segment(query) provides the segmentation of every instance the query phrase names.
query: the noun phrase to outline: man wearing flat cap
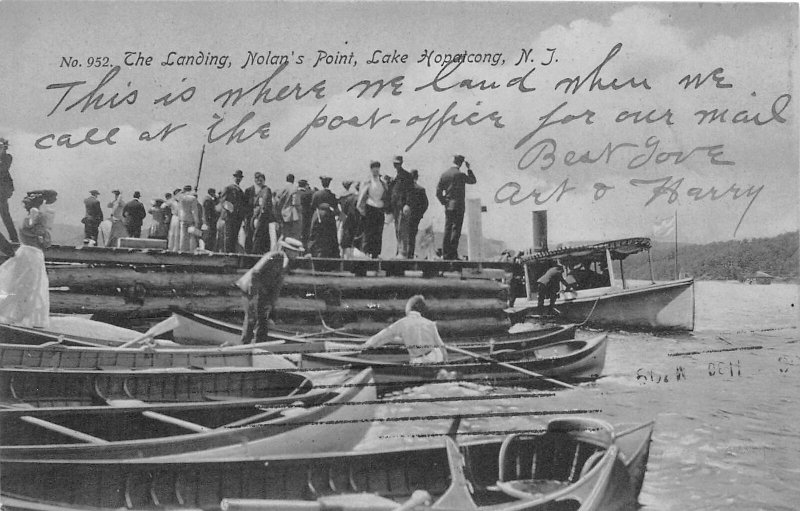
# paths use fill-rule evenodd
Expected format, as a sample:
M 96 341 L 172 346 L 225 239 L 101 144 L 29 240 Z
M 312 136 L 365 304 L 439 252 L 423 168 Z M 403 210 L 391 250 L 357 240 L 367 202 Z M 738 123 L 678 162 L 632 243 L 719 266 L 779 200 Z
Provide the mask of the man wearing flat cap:
M 237 252 L 239 231 L 241 227 L 245 215 L 246 207 L 244 192 L 239 185 L 243 178 L 243 172 L 237 169 L 233 174 L 234 183 L 227 185 L 220 196 L 219 203 L 221 206 L 221 220 L 224 221 L 224 228 L 223 247 L 218 247 L 218 250 L 229 253 L 233 253 Z
M 455 155 L 453 161 L 454 165 L 442 173 L 436 191 L 436 197 L 445 208 L 445 225 L 442 250 L 444 260 L 458 260 L 458 249 L 465 209 L 465 185 L 476 183 L 476 178 L 468 163 L 462 155 Z M 462 164 L 466 165 L 467 175 L 459 171 Z
M 84 244 L 89 245 L 97 245 L 99 227 L 104 218 L 100 203 L 97 197 L 100 195 L 98 190 L 90 190 L 89 197 L 84 200 L 85 210 L 85 215 L 81 222 L 84 223 Z
M 400 257 L 405 258 L 409 256 L 408 252 L 409 244 L 408 240 L 409 232 L 409 225 L 411 213 L 410 197 L 412 193 L 414 185 L 412 176 L 403 166 L 404 161 L 402 156 L 395 156 L 393 164 L 396 171 L 396 175 L 390 186 L 391 190 L 391 199 L 392 213 L 394 217 L 396 238 L 397 244 L 396 255 Z
M 19 242 L 18 235 L 8 207 L 8 201 L 13 194 L 14 190 L 13 180 L 10 173 L 10 169 L 13 158 L 7 151 L 9 144 L 8 140 L 4 138 L 0 138 L 0 215 L 8 233 L 11 242 Z

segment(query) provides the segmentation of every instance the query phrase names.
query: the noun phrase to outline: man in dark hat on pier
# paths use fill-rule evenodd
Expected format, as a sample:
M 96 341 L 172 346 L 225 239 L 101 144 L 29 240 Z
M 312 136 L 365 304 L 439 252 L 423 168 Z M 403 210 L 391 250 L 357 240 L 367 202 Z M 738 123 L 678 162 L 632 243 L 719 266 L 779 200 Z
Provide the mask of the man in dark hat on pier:
M 410 172 L 413 182 L 413 187 L 410 193 L 407 201 L 410 208 L 410 212 L 408 220 L 408 230 L 406 238 L 405 236 L 406 247 L 404 248 L 405 256 L 409 258 L 414 258 L 415 254 L 416 241 L 419 225 L 423 217 L 429 206 L 426 190 L 418 184 L 419 172 L 416 168 Z
M 99 227 L 104 218 L 100 203 L 97 197 L 100 195 L 99 190 L 91 190 L 89 197 L 84 200 L 85 210 L 85 215 L 81 222 L 84 223 L 84 244 L 89 245 L 96 246 L 99 231 Z
M 462 155 L 455 155 L 453 161 L 454 165 L 442 173 L 436 191 L 437 198 L 445 208 L 445 224 L 442 251 L 444 260 L 458 260 L 458 250 L 465 209 L 465 184 L 476 184 L 476 178 L 469 164 Z M 466 165 L 467 174 L 462 173 L 460 169 L 462 164 Z
M 217 223 L 220 215 L 216 208 L 218 200 L 215 188 L 208 188 L 207 195 L 203 198 L 202 205 L 202 237 L 205 249 L 209 251 L 216 251 L 217 227 Z
M 137 238 L 141 238 L 141 230 L 143 222 L 147 215 L 146 210 L 140 199 L 141 195 L 140 191 L 135 191 L 133 195 L 133 199 L 126 204 L 123 210 L 123 222 L 127 230 L 130 237 Z
M 298 181 L 298 190 L 297 192 L 300 206 L 301 216 L 301 243 L 307 247 L 309 239 L 312 218 L 314 213 L 314 209 L 312 206 L 313 193 L 306 179 L 302 179 Z
M 396 240 L 397 244 L 396 255 L 403 258 L 409 257 L 408 253 L 409 243 L 409 224 L 411 213 L 411 207 L 409 203 L 409 199 L 414 186 L 412 176 L 403 166 L 404 161 L 402 156 L 395 156 L 393 162 L 396 174 L 391 184 L 391 210 L 394 217 Z
M 246 253 L 253 253 L 254 227 L 253 219 L 259 196 L 266 186 L 266 176 L 261 172 L 255 172 L 254 177 L 254 184 L 245 189 L 244 194 L 245 208 L 244 213 L 243 224 L 245 235 L 245 244 L 244 248 Z
M 8 233 L 10 241 L 15 243 L 19 241 L 16 229 L 8 207 L 8 201 L 13 194 L 14 190 L 13 180 L 10 174 L 10 169 L 13 159 L 12 155 L 7 152 L 9 145 L 8 139 L 0 138 L 0 215 Z
M 243 172 L 237 169 L 233 174 L 233 178 L 234 182 L 226 187 L 221 194 L 219 201 L 222 206 L 221 217 L 224 221 L 224 247 L 216 247 L 224 252 L 233 253 L 237 252 L 239 231 L 241 227 L 245 215 L 246 207 L 244 192 L 239 185 L 243 178 Z

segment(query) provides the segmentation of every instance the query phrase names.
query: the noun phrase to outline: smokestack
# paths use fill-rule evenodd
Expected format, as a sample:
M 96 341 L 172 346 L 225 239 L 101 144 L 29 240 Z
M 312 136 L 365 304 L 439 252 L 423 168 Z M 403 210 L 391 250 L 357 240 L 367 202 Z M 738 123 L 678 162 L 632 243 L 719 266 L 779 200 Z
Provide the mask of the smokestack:
M 548 251 L 547 232 L 547 210 L 540 210 L 538 211 L 532 211 L 533 243 L 532 247 L 534 252 Z

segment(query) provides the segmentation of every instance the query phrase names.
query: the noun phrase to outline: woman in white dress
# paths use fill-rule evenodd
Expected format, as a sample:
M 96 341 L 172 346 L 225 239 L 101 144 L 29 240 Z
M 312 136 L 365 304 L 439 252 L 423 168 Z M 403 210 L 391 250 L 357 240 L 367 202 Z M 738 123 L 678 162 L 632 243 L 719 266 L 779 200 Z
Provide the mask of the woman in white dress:
M 56 193 L 52 191 L 38 191 L 29 193 L 22 201 L 28 213 L 19 231 L 20 245 L 14 256 L 0 266 L 0 322 L 17 324 L 29 327 L 49 327 L 49 282 L 46 273 L 43 250 L 50 245 L 50 229 L 54 215 L 53 209 L 43 205 L 46 199 L 49 204 L 56 201 Z

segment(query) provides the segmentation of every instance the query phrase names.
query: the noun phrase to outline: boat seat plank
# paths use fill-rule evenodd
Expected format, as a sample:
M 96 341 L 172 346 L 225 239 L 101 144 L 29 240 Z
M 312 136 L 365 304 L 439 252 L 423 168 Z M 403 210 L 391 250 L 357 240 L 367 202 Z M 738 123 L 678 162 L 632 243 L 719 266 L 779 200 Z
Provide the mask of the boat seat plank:
M 152 411 L 143 411 L 142 415 L 151 419 L 181 427 L 188 430 L 200 433 L 211 431 L 211 428 L 206 427 L 192 422 L 180 419 Z
M 29 416 L 21 416 L 20 420 L 30 424 L 36 425 L 44 428 L 84 442 L 95 444 L 108 444 L 106 440 L 84 433 L 41 419 Z

